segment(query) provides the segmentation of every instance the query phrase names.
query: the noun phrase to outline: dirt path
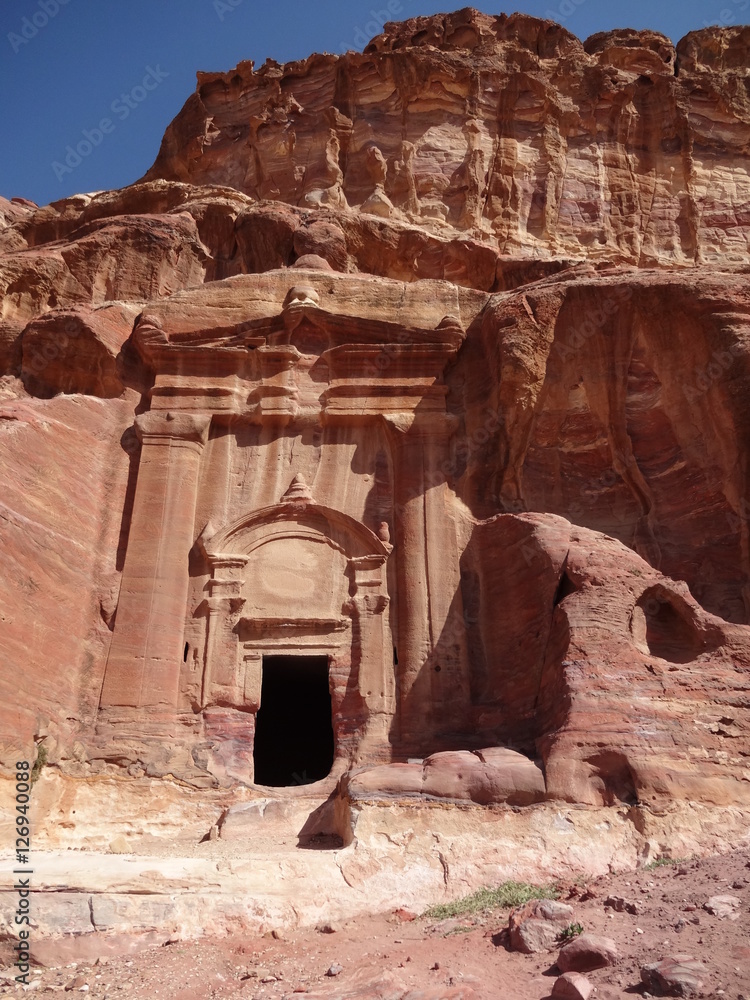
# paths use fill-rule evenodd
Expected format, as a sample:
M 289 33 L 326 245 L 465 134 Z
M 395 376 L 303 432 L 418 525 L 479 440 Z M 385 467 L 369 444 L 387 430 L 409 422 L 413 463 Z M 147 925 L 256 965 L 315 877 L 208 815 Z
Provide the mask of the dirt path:
M 467 1000 L 498 998 L 538 1000 L 549 995 L 558 973 L 554 966 L 558 951 L 528 956 L 507 950 L 507 911 L 496 911 L 432 920 L 401 912 L 260 938 L 234 937 L 174 943 L 126 958 L 101 959 L 94 964 L 35 970 L 30 988 L 12 983 L 13 970 L 5 970 L 0 991 L 70 992 L 102 1000 L 203 1000 L 208 997 L 268 1000 L 299 995 L 330 1000 Z M 750 850 L 727 855 L 660 865 L 562 888 L 561 898 L 574 907 L 574 919 L 587 932 L 613 938 L 620 957 L 614 966 L 589 973 L 597 1000 L 607 1000 L 642 992 L 640 966 L 676 954 L 690 954 L 707 966 L 704 995 L 732 1000 L 750 1000 Z M 704 906 L 712 896 L 729 894 L 740 900 L 731 916 L 712 915 Z M 617 911 L 604 903 L 609 896 L 619 896 L 637 912 Z

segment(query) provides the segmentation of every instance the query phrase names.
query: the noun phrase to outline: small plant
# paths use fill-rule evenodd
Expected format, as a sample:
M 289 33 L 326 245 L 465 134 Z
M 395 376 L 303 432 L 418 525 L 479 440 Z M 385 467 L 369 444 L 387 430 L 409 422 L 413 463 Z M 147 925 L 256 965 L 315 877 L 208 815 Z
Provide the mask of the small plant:
M 510 909 L 534 899 L 552 899 L 557 898 L 558 893 L 554 886 L 539 886 L 526 883 L 508 881 L 495 888 L 483 888 L 470 895 L 449 903 L 438 904 L 427 909 L 421 916 L 433 919 L 442 919 L 461 916 L 501 908 Z
M 46 763 L 48 756 L 48 748 L 42 743 L 40 743 L 37 752 L 37 756 L 31 771 L 30 778 L 30 785 L 33 786 L 40 776 L 43 768 Z
M 447 931 L 443 936 L 448 937 L 454 935 L 466 933 L 470 933 L 474 928 L 470 926 L 457 926 L 459 927 L 454 927 Z
M 584 929 L 583 925 L 577 922 L 570 924 L 561 931 L 559 935 L 559 940 L 562 942 L 567 942 L 572 940 L 583 933 Z
M 666 866 L 676 866 L 684 863 L 687 859 L 681 858 L 660 857 L 645 865 L 645 870 L 652 870 L 659 867 Z

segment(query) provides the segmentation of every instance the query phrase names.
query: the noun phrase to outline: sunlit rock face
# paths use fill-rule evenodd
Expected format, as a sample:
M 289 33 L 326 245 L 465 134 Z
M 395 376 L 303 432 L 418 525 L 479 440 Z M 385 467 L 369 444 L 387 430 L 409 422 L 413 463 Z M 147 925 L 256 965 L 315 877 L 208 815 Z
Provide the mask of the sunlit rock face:
M 119 191 L 76 196 L 41 208 L 23 200 L 0 201 L 0 449 L 2 530 L 0 712 L 7 764 L 43 739 L 60 782 L 173 780 L 228 807 L 240 796 L 336 798 L 310 828 L 351 837 L 363 801 L 543 809 L 545 801 L 659 811 L 685 800 L 716 808 L 750 806 L 750 544 L 747 469 L 750 386 L 748 29 L 705 29 L 674 45 L 654 32 L 614 31 L 581 42 L 552 21 L 466 11 L 391 24 L 363 52 L 198 76 L 198 88 L 167 131 L 155 164 L 141 182 Z
M 283 67 L 270 61 L 257 70 L 248 62 L 225 74 L 199 73 L 198 90 L 168 129 L 159 156 L 146 178 L 231 185 L 251 197 L 317 210 L 321 208 L 409 223 L 445 238 L 467 237 L 491 245 L 504 254 L 552 258 L 561 256 L 647 266 L 747 263 L 750 189 L 744 158 L 748 140 L 747 27 L 693 32 L 675 46 L 656 32 L 611 31 L 581 42 L 560 25 L 521 14 L 490 16 L 469 10 L 390 25 L 359 54 L 319 55 Z

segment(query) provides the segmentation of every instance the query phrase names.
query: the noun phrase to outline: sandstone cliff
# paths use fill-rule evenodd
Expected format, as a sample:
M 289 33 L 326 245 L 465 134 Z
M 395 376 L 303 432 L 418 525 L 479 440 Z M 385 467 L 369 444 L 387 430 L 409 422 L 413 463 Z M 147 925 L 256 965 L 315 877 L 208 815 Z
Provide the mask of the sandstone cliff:
M 496 248 L 502 254 L 547 258 L 559 256 L 649 266 L 747 262 L 749 188 L 744 163 L 748 141 L 747 28 L 694 31 L 676 46 L 657 32 L 614 31 L 593 36 L 583 43 L 559 25 L 520 14 L 489 17 L 468 9 L 445 17 L 417 18 L 389 27 L 360 54 L 314 56 L 290 65 L 243 63 L 227 74 L 199 74 L 197 91 L 167 131 L 158 158 L 145 178 L 230 185 L 255 199 L 283 201 L 293 206 L 347 210 L 416 225 L 443 238 L 468 238 Z
M 0 448 L 2 529 L 0 723 L 10 745 L 7 760 L 45 736 L 52 762 L 72 777 L 166 775 L 202 787 L 253 783 L 248 752 L 259 695 L 250 674 L 261 622 L 281 650 L 294 630 L 277 607 L 301 583 L 281 583 L 266 605 L 239 576 L 229 585 L 217 567 L 246 566 L 252 534 L 285 516 L 318 530 L 351 561 L 339 605 L 307 617 L 306 649 L 329 649 L 319 635 L 353 635 L 330 675 L 340 769 L 434 753 L 511 746 L 540 769 L 539 796 L 597 805 L 694 799 L 717 805 L 750 804 L 750 547 L 748 483 L 750 352 L 749 28 L 705 29 L 674 45 L 656 32 L 614 31 L 580 41 L 557 24 L 520 15 L 490 17 L 468 10 L 389 25 L 363 52 L 205 75 L 165 135 L 157 160 L 142 181 L 119 191 L 80 195 L 41 208 L 20 199 L 0 202 Z M 180 425 L 179 440 L 204 456 L 178 474 L 180 502 L 141 453 Z M 165 674 L 159 696 L 128 689 L 129 657 Z M 181 536 L 179 587 L 151 550 L 172 531 Z M 152 610 L 166 588 L 170 596 L 140 654 L 134 651 L 145 606 Z M 327 579 L 315 559 L 292 554 L 282 569 Z M 363 683 L 369 658 L 387 666 L 383 686 Z M 146 601 L 142 569 L 154 557 L 155 586 Z M 171 650 L 152 651 L 177 620 Z M 254 619 L 236 608 L 254 599 Z

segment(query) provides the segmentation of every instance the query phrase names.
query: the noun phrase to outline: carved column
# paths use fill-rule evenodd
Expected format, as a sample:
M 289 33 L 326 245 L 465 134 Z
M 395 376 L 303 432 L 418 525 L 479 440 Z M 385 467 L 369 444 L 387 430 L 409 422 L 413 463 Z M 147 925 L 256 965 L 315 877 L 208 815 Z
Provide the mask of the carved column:
M 431 638 L 430 678 L 433 734 L 437 746 L 452 746 L 456 734 L 465 732 L 470 709 L 470 670 L 460 571 L 460 552 L 456 526 L 455 496 L 449 488 L 444 475 L 439 470 L 448 449 L 447 435 L 444 428 L 425 449 L 425 479 L 424 512 L 426 536 L 429 541 L 427 549 L 427 588 L 429 599 Z
M 187 559 L 194 540 L 194 522 L 200 461 L 212 416 L 151 411 L 136 418 L 136 430 L 143 444 L 115 626 L 101 698 L 101 707 L 123 707 L 169 711 L 177 706 L 189 580 Z
M 354 586 L 349 606 L 352 616 L 352 629 L 353 643 L 359 645 L 358 656 L 359 662 L 358 685 L 360 696 L 367 709 L 367 714 L 357 751 L 358 759 L 362 761 L 388 761 L 390 754 L 389 726 L 394 713 L 395 692 L 391 667 L 390 649 L 385 650 L 383 614 L 390 600 L 382 592 L 382 572 L 386 557 L 381 555 L 350 558 L 349 567 Z
M 469 703 L 469 671 L 460 587 L 459 555 L 455 529 L 446 501 L 444 476 L 437 472 L 446 453 L 448 428 L 444 417 L 431 417 L 392 437 L 395 475 L 396 513 L 396 553 L 398 569 L 398 681 L 401 742 L 405 751 L 420 754 L 429 743 L 431 750 L 462 729 Z
M 238 615 L 245 603 L 242 593 L 247 556 L 241 555 L 218 555 L 209 557 L 212 569 L 212 578 L 209 584 L 209 597 L 206 602 L 207 617 L 206 626 L 206 642 L 200 704 L 203 709 L 219 700 L 226 705 L 244 706 L 243 677 L 239 662 L 238 640 L 235 631 Z
M 430 654 L 429 599 L 427 587 L 424 454 L 425 440 L 417 433 L 401 433 L 397 431 L 393 436 L 396 507 L 395 516 L 398 595 L 397 668 L 401 740 L 406 750 L 415 750 L 429 730 L 430 700 L 429 680 L 423 668 Z

